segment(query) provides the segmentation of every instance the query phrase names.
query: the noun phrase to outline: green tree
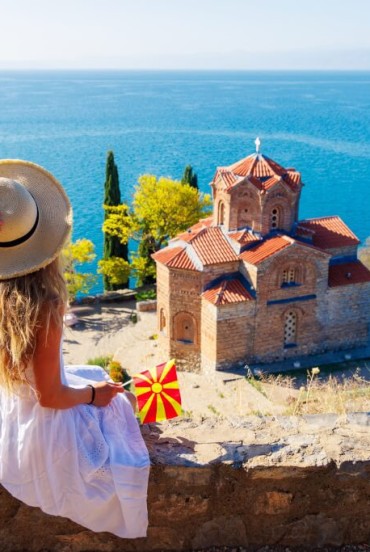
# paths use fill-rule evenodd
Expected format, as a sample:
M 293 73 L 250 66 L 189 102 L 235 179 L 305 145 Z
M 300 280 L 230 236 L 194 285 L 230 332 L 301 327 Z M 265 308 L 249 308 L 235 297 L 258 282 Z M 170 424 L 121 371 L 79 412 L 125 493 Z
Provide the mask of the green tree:
M 79 293 L 87 294 L 95 284 L 97 279 L 96 275 L 92 273 L 84 273 L 79 271 L 77 268 L 86 263 L 92 262 L 95 258 L 94 244 L 89 239 L 80 239 L 73 243 L 69 242 L 63 250 L 62 254 L 65 267 L 64 272 L 64 277 L 66 281 L 69 298 L 70 301 L 73 301 Z
M 193 169 L 191 165 L 187 165 L 185 168 L 183 176 L 181 180 L 182 185 L 183 184 L 187 184 L 194 188 L 199 189 L 198 186 L 198 179 L 196 173 L 193 172 Z
M 128 261 L 128 248 L 127 243 L 123 242 L 116 236 L 108 234 L 104 231 L 104 241 L 103 258 L 99 263 L 99 272 L 103 273 L 104 290 L 114 290 L 128 287 L 127 286 L 129 272 Z M 105 220 L 107 216 L 107 208 L 120 205 L 121 201 L 119 182 L 118 170 L 114 160 L 114 155 L 112 151 L 108 151 L 106 163 L 106 177 L 104 189 Z M 112 271 L 112 266 L 116 266 L 121 277 L 114 277 Z
M 140 283 L 147 283 L 152 282 L 155 276 L 155 265 L 150 255 L 168 243 L 168 240 L 197 222 L 201 218 L 207 215 L 211 209 L 212 203 L 209 195 L 200 194 L 198 190 L 186 184 L 163 177 L 157 178 L 151 174 L 140 177 L 135 192 L 131 211 L 124 205 L 107 208 L 108 215 L 103 226 L 104 232 L 110 235 L 115 236 L 125 243 L 131 238 L 139 242 L 138 252 L 133 256 L 132 265 L 132 271 Z

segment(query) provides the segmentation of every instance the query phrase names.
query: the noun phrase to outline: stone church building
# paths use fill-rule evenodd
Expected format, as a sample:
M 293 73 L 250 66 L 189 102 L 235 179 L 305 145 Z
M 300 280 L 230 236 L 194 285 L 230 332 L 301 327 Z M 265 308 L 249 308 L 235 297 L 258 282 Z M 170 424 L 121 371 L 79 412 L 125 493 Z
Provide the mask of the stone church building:
M 201 370 L 226 369 L 234 365 L 277 362 L 292 359 L 306 355 L 349 349 L 367 345 L 369 336 L 370 272 L 357 258 L 358 239 L 338 216 L 299 220 L 298 213 L 302 183 L 300 173 L 292 168 L 285 168 L 258 151 L 259 144 L 256 140 L 257 152 L 229 166 L 218 168 L 211 184 L 214 202 L 213 215 L 204 219 L 170 241 L 169 245 L 154 255 L 157 267 L 157 300 L 160 345 L 167 355 Z

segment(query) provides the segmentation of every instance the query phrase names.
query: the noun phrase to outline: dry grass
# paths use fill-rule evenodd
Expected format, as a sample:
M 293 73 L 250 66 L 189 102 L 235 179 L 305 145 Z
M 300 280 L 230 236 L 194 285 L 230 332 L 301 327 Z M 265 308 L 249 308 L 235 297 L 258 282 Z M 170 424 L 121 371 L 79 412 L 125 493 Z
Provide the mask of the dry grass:
M 266 388 L 277 386 L 296 391 L 287 396 L 285 415 L 295 415 L 329 413 L 344 414 L 349 412 L 370 411 L 370 382 L 360 375 L 359 370 L 347 377 L 336 377 L 331 374 L 327 377 L 321 376 L 319 368 L 314 368 L 307 372 L 307 381 L 297 389 L 295 378 L 284 375 L 276 375 L 261 376 L 260 384 Z

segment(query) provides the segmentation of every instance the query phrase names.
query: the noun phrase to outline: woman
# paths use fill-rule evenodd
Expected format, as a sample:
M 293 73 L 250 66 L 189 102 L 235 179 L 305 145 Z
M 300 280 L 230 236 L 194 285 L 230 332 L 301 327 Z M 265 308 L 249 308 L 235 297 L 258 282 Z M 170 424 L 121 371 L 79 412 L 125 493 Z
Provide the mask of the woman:
M 4 160 L 0 162 L 0 483 L 14 496 L 32 506 L 38 506 L 49 514 L 65 516 L 94 531 L 109 531 L 121 537 L 132 538 L 145 536 L 147 527 L 146 497 L 149 468 L 149 458 L 128 395 L 120 384 L 112 383 L 100 367 L 64 367 L 61 354 L 62 324 L 66 301 L 66 290 L 59 266 L 59 255 L 71 230 L 71 208 L 64 190 L 51 174 L 38 165 L 22 161 Z

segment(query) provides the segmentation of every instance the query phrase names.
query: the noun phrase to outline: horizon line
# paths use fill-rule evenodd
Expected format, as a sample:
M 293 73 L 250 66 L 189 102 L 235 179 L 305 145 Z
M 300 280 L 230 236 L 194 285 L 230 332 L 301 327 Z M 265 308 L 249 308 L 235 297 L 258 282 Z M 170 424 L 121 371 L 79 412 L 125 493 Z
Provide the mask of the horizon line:
M 125 67 L 43 67 L 8 67 L 0 65 L 0 71 L 74 71 L 119 71 L 142 72 L 147 72 L 151 71 L 156 72 L 186 72 L 190 71 L 197 72 L 215 72 L 219 71 L 226 72 L 300 72 L 349 72 L 353 73 L 364 72 L 370 72 L 370 68 L 316 68 L 265 68 L 261 69 L 255 68 L 211 68 L 207 67 L 201 68 L 173 68 L 145 67 L 141 68 Z

